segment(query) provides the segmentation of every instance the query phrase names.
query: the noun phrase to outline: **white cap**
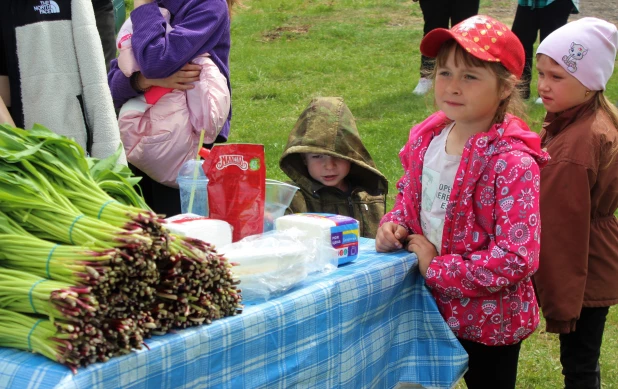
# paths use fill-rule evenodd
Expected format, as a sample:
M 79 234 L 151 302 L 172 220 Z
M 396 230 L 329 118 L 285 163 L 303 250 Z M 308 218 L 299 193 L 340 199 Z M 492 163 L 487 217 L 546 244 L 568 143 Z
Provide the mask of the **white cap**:
M 569 23 L 554 31 L 542 41 L 537 50 L 537 54 L 544 54 L 551 58 L 577 79 L 587 88 L 593 91 L 605 90 L 606 85 L 613 72 L 618 44 L 618 31 L 615 25 L 601 19 L 591 17 L 587 17 Z

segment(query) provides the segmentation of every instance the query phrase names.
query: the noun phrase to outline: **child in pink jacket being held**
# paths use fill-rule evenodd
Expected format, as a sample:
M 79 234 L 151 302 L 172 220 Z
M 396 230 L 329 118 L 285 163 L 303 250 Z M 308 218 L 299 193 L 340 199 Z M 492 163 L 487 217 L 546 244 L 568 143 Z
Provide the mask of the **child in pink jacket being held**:
M 525 60 L 523 47 L 515 35 L 502 23 L 488 16 L 478 15 L 467 19 L 450 29 L 435 29 L 423 38 L 420 48 L 422 55 L 437 59 L 434 74 L 435 102 L 440 110 L 412 129 L 407 143 L 399 154 L 405 173 L 397 185 L 399 191 L 394 208 L 383 217 L 376 239 L 376 251 L 386 252 L 404 248 L 417 254 L 419 268 L 435 298 L 442 315 L 469 355 L 469 369 L 464 377 L 468 388 L 515 388 L 520 343 L 535 330 L 539 322 L 539 313 L 531 278 L 538 268 L 540 227 L 539 212 L 540 168 L 548 162 L 548 155 L 541 149 L 540 138 L 519 118 L 508 113 L 522 103 L 516 87 L 522 74 Z
M 213 144 L 227 120 L 230 108 L 230 94 L 226 79 L 206 52 L 195 57 L 190 63 L 200 66 L 199 79 L 193 83 L 193 89 L 182 90 L 156 86 L 152 86 L 141 95 L 133 98 L 124 104 L 120 111 L 118 120 L 122 142 L 129 162 L 158 183 L 177 189 L 176 178 L 179 170 L 185 162 L 195 157 L 202 130 L 204 132 L 203 144 Z M 133 34 L 133 25 L 130 17 L 125 22 L 119 32 L 117 40 L 119 50 L 117 65 L 127 78 L 141 70 L 133 52 L 131 38 Z M 170 23 L 171 15 L 167 9 L 159 7 L 159 11 L 166 22 L 166 36 L 173 30 Z

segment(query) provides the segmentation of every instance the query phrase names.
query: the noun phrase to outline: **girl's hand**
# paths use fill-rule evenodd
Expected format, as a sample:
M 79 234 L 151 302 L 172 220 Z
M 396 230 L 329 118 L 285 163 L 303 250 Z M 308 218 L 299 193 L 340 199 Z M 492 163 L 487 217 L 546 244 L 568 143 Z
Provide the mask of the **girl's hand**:
M 392 222 L 385 223 L 378 229 L 376 237 L 376 251 L 381 252 L 390 252 L 402 248 L 408 234 L 406 229 L 402 226 Z
M 174 89 L 184 90 L 193 89 L 194 87 L 193 82 L 198 81 L 202 66 L 189 63 L 185 65 L 177 72 L 166 78 L 160 79 L 146 79 L 140 72 L 137 81 L 141 89 L 146 89 L 152 86 L 157 86 Z
M 431 262 L 438 254 L 436 249 L 434 245 L 430 242 L 429 242 L 425 236 L 416 234 L 408 235 L 407 242 L 407 250 L 416 254 L 418 258 L 418 265 L 422 276 L 425 278 L 428 267 Z

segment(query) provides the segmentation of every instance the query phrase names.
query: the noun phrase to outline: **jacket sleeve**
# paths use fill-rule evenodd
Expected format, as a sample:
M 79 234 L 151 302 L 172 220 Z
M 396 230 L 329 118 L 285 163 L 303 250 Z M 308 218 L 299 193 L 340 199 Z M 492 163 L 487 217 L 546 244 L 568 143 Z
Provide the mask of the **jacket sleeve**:
M 113 59 L 110 64 L 110 70 L 107 76 L 109 87 L 113 101 L 114 107 L 119 109 L 125 103 L 130 99 L 136 97 L 139 93 L 130 85 L 130 78 L 125 76 L 118 65 L 118 59 Z
M 543 314 L 546 319 L 548 332 L 565 333 L 575 330 L 575 323 L 579 317 L 583 301 L 587 278 L 590 231 L 590 221 L 591 208 L 590 191 L 594 181 L 586 168 L 580 165 L 564 161 L 548 165 L 543 169 L 542 186 L 541 211 L 543 226 L 540 268 L 534 279 Z
M 409 185 L 410 181 L 409 174 L 406 168 L 406 164 L 402 162 L 404 166 L 404 176 L 399 180 L 397 184 L 397 188 L 398 192 L 396 196 L 394 205 L 392 209 L 384 215 L 380 221 L 380 226 L 385 223 L 390 222 L 398 224 L 402 226 L 408 230 L 408 233 L 412 233 L 410 229 L 407 225 L 405 216 L 407 212 L 406 209 L 407 202 L 404 196 L 404 191 Z
M 443 112 L 439 111 L 431 115 L 421 123 L 411 128 L 408 140 L 406 144 L 401 150 L 399 155 L 405 175 L 399 180 L 396 186 L 398 191 L 393 209 L 384 215 L 380 222 L 381 225 L 387 222 L 392 222 L 400 225 L 407 229 L 408 233 L 422 234 L 422 230 L 418 221 L 419 215 L 410 215 L 407 213 L 414 208 L 412 196 L 417 196 L 420 192 L 420 177 L 410 177 L 413 171 L 422 171 L 422 167 L 414 164 L 422 164 L 418 155 L 415 155 L 423 142 L 423 136 L 429 136 L 437 128 L 442 129 L 448 123 L 446 115 Z
M 72 25 L 76 56 L 83 90 L 83 99 L 86 125 L 91 129 L 92 145 L 92 156 L 99 158 L 104 158 L 115 153 L 121 144 L 119 130 L 110 92 L 105 77 L 105 60 L 103 56 L 102 46 L 96 25 L 93 8 L 90 0 L 72 0 Z M 117 163 L 127 165 L 126 157 L 123 149 Z
M 193 7 L 183 17 L 181 21 L 173 25 L 173 29 L 166 36 L 166 21 L 159 10 L 156 2 L 145 4 L 135 9 L 131 14 L 134 31 L 132 38 L 133 51 L 142 73 L 146 78 L 155 79 L 168 77 L 179 70 L 183 66 L 199 54 L 204 54 L 197 51 L 205 47 L 206 52 L 212 49 L 219 41 L 224 31 L 223 26 L 228 20 L 228 11 L 225 2 L 219 1 L 195 1 L 187 6 Z
M 453 254 L 438 256 L 433 259 L 427 271 L 426 282 L 429 287 L 450 296 L 460 298 L 470 298 L 489 295 L 516 284 L 534 274 L 538 268 L 540 243 L 539 196 L 539 183 L 540 174 L 538 165 L 528 154 L 518 155 L 510 153 L 501 155 L 501 159 L 505 162 L 496 174 L 494 190 L 494 227 L 493 234 L 489 235 L 489 244 L 485 250 L 471 252 L 464 257 Z
M 295 193 L 290 206 L 286 209 L 285 214 L 304 213 L 308 212 L 307 204 L 301 189 L 298 189 Z M 294 182 L 292 185 L 296 185 Z
M 410 190 L 411 181 L 410 164 L 410 154 L 412 153 L 413 145 L 418 140 L 413 136 L 417 133 L 413 127 L 408 141 L 401 150 L 399 154 L 400 160 L 403 168 L 404 174 L 397 183 L 396 187 L 398 192 L 395 198 L 395 202 L 393 208 L 383 216 L 380 222 L 380 226 L 385 223 L 390 222 L 398 224 L 404 227 L 410 233 L 423 233 L 420 231 L 413 231 L 407 222 L 408 214 L 408 210 L 411 206 L 409 196 L 411 195 Z

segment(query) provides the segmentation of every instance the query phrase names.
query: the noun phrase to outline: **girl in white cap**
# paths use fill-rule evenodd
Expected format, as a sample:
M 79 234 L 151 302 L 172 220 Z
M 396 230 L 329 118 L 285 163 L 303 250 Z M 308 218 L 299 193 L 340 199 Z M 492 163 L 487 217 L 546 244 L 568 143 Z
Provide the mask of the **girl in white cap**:
M 618 43 L 617 29 L 613 24 L 594 18 L 584 18 L 557 29 L 540 44 L 537 51 L 538 90 L 547 112 L 541 135 L 543 144 L 552 160 L 541 172 L 541 204 L 542 226 L 540 266 L 534 278 L 539 300 L 547 325 L 547 332 L 559 333 L 562 366 L 566 388 L 600 388 L 600 368 L 598 363 L 605 322 L 609 307 L 618 303 L 618 221 L 614 215 L 618 206 L 618 110 L 608 101 L 603 92 L 613 71 Z

